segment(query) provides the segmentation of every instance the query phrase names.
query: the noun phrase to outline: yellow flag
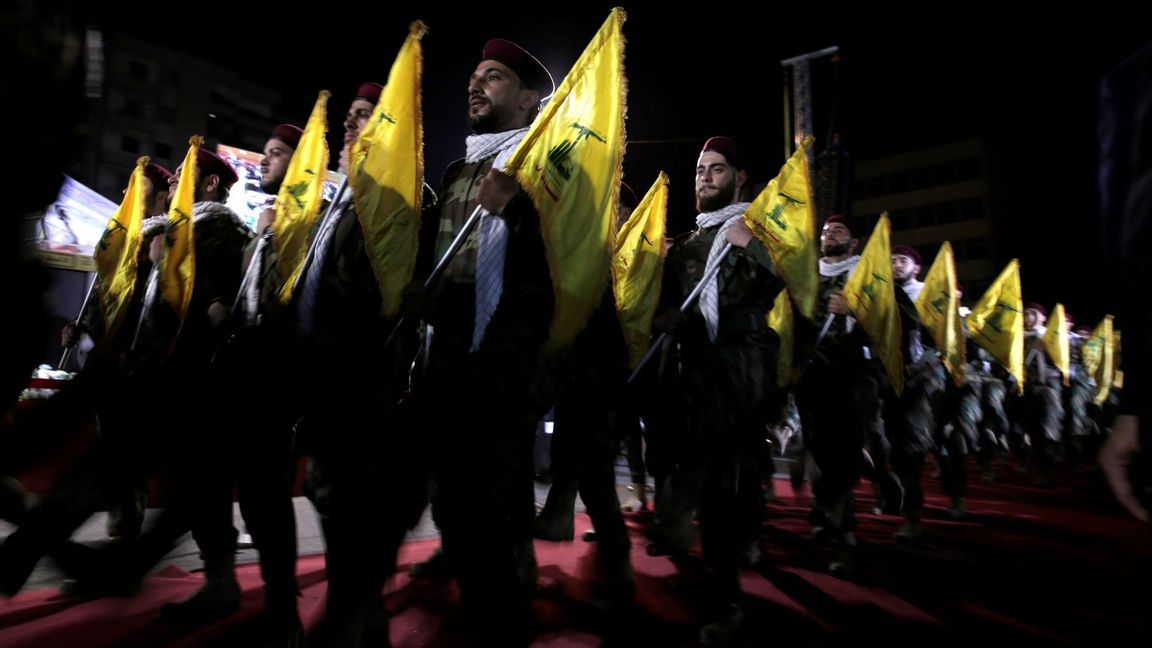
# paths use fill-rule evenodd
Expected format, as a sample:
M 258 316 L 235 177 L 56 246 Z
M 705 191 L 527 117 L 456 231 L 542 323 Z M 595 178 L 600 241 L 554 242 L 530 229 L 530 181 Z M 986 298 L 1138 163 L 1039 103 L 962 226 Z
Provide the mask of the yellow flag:
M 1100 404 L 1106 400 L 1114 378 L 1114 349 L 1113 319 L 1112 315 L 1106 315 L 1104 319 L 1097 325 L 1083 347 L 1084 364 L 1089 374 L 1094 377 L 1097 388 L 1095 403 Z
M 159 264 L 159 274 L 161 289 L 164 298 L 175 311 L 182 326 L 191 300 L 195 273 L 195 259 L 193 214 L 198 152 L 203 142 L 203 137 L 194 134 L 189 141 L 190 146 L 183 163 L 174 198 L 171 202 L 165 236 L 165 249 Z
M 349 179 L 367 250 L 382 295 L 382 315 L 389 318 L 398 312 L 404 289 L 411 280 L 416 258 L 422 204 L 424 167 L 421 87 L 423 67 L 421 39 L 427 29 L 423 22 L 416 21 L 410 25 L 410 30 L 392 66 L 387 83 L 368 123 L 352 147 Z
M 959 303 L 953 252 L 950 243 L 945 240 L 924 280 L 924 285 L 915 305 L 922 324 L 931 334 L 942 357 L 944 365 L 957 387 L 966 384 L 966 350 L 965 337 L 959 312 Z
M 575 338 L 600 300 L 607 276 L 625 141 L 624 123 L 626 94 L 623 69 L 624 40 L 622 30 L 626 12 L 616 7 L 581 55 L 506 164 L 504 171 L 516 178 L 532 200 L 538 212 L 555 294 L 555 308 L 549 344 L 552 349 L 565 347 Z
M 1023 305 L 1018 260 L 1013 259 L 988 289 L 966 318 L 969 331 L 975 342 L 994 356 L 1016 379 L 1018 392 L 1022 393 L 1024 385 L 1024 358 Z
M 309 238 L 323 199 L 323 190 L 329 162 L 327 135 L 326 106 L 331 93 L 325 90 L 320 93 L 288 167 L 275 203 L 276 214 L 273 227 L 278 263 L 286 279 L 278 298 L 286 304 L 290 301 L 293 288 L 303 265 L 309 243 Z
M 96 267 L 99 303 L 103 312 L 106 333 L 104 339 L 111 340 L 122 322 L 127 305 L 131 299 L 135 288 L 137 276 L 137 264 L 141 243 L 141 234 L 145 208 L 144 187 L 145 180 L 144 169 L 149 162 L 149 157 L 140 157 L 137 162 L 120 205 L 109 221 L 94 251 Z
M 788 287 L 799 312 L 808 319 L 813 320 L 819 289 L 813 203 L 806 152 L 812 147 L 813 138 L 809 135 L 784 165 L 776 178 L 771 181 L 747 209 L 743 217 L 744 221 L 756 236 L 768 249 L 775 264 Z
M 901 346 L 901 325 L 895 297 L 896 287 L 893 280 L 890 246 L 890 223 L 884 211 L 873 231 L 856 267 L 847 281 L 843 291 L 848 305 L 871 339 L 872 353 L 882 361 L 896 394 L 902 394 L 904 380 L 904 364 Z
M 1047 321 L 1046 332 L 1041 340 L 1049 356 L 1062 374 L 1064 386 L 1070 385 L 1070 340 L 1064 306 L 1058 302 Z
M 612 258 L 613 285 L 617 312 L 628 348 L 631 368 L 635 368 L 646 353 L 651 340 L 651 324 L 657 308 L 660 294 L 665 253 L 663 244 L 665 235 L 668 186 L 668 177 L 662 172 L 619 232 Z
M 791 383 L 794 345 L 793 313 L 792 302 L 787 289 L 780 292 L 775 300 L 772 310 L 767 314 L 767 325 L 777 333 L 780 342 L 777 369 L 777 386 L 784 387 Z

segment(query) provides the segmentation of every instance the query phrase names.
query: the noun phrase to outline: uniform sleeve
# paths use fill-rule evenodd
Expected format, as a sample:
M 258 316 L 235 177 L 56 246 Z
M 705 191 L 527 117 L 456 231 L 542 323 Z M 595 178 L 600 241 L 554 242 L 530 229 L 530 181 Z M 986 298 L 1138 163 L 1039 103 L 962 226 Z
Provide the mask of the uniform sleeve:
M 754 260 L 760 265 L 767 269 L 775 275 L 780 276 L 777 268 L 766 245 L 759 239 L 754 236 L 747 246 L 744 249 L 744 254 Z

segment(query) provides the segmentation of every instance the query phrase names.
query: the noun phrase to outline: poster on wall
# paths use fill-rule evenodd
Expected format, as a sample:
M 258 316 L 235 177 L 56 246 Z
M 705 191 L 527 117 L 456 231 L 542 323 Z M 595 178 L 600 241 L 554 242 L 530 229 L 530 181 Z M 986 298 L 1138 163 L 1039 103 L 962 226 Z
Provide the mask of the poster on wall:
M 45 264 L 52 267 L 89 272 L 95 271 L 93 256 L 94 249 L 118 205 L 85 185 L 66 175 L 57 198 L 40 217 L 35 227 L 35 240 L 40 257 Z
M 260 185 L 260 162 L 263 157 L 262 153 L 220 144 L 216 150 L 217 155 L 233 167 L 239 179 L 232 187 L 226 204 L 254 231 L 261 211 L 273 204 L 275 196 L 262 192 Z M 330 169 L 325 185 L 324 196 L 326 200 L 331 200 L 343 179 L 343 175 Z

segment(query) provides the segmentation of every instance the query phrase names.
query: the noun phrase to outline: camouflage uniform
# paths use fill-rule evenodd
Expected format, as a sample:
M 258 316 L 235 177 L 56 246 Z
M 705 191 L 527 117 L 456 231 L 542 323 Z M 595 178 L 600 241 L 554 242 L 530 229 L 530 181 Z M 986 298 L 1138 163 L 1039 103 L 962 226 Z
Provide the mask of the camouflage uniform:
M 404 422 L 398 405 L 408 389 L 408 372 L 414 351 L 412 331 L 406 330 L 390 348 L 384 344 L 395 323 L 382 317 L 382 298 L 360 220 L 349 189 L 318 226 L 312 247 L 324 244 L 326 249 L 313 249 L 293 294 L 293 341 L 298 354 L 295 365 L 300 392 L 289 392 L 277 400 L 301 399 L 296 441 L 298 450 L 310 456 L 306 492 L 317 511 L 324 532 L 329 586 L 325 621 L 335 627 L 371 627 L 383 612 L 380 590 L 396 567 L 396 554 L 407 530 L 417 520 L 423 505 L 424 478 L 420 468 L 418 438 Z
M 1069 459 L 1074 462 L 1091 462 L 1095 452 L 1095 446 L 1100 432 L 1095 421 L 1090 414 L 1095 394 L 1094 384 L 1083 365 L 1082 347 L 1085 339 L 1073 333 L 1070 337 L 1070 384 L 1064 388 L 1064 401 L 1065 413 L 1064 426 L 1066 447 L 1070 455 Z
M 531 528 L 535 514 L 532 453 L 537 423 L 551 404 L 550 388 L 541 358 L 553 316 L 554 296 L 537 213 L 527 193 L 519 191 L 499 216 L 506 221 L 508 235 L 501 296 L 478 348 L 472 352 L 475 314 L 475 280 L 478 228 L 473 231 L 429 296 L 423 313 L 430 330 L 417 397 L 432 431 L 436 454 L 431 457 L 436 485 L 434 516 L 441 530 L 443 551 L 459 583 L 464 602 L 491 640 L 517 644 L 525 638 L 508 636 L 531 626 L 530 596 L 537 580 Z M 480 180 L 492 167 L 494 156 L 470 164 L 460 159 L 446 170 L 437 207 L 425 213 L 416 276 L 427 276 L 475 209 Z
M 915 328 L 907 329 L 902 337 L 905 366 L 905 383 L 902 393 L 897 395 L 890 389 L 885 389 L 883 413 L 885 425 L 891 436 L 893 470 L 900 480 L 903 490 L 902 512 L 909 525 L 918 525 L 923 509 L 922 470 L 927 455 L 936 448 L 936 414 L 945 379 L 944 370 L 941 360 L 930 345 L 931 339 L 928 333 L 919 327 L 919 319 L 912 302 L 923 286 L 913 278 L 895 290 L 896 305 L 909 314 L 903 320 L 916 322 Z M 912 531 L 918 534 L 918 528 Z
M 137 466 L 160 460 L 172 466 L 165 509 L 155 524 L 138 538 L 129 563 L 116 566 L 120 578 L 138 579 L 167 553 L 182 534 L 191 529 L 205 559 L 205 572 L 210 575 L 231 574 L 236 536 L 229 507 L 220 507 L 220 502 L 231 502 L 231 488 L 222 487 L 215 478 L 217 464 L 229 461 L 231 437 L 226 426 L 219 425 L 222 417 L 210 363 L 221 340 L 207 313 L 213 302 L 232 304 L 240 281 L 242 251 L 252 234 L 239 218 L 220 202 L 196 202 L 192 222 L 196 262 L 191 300 L 183 324 L 158 291 L 158 274 L 152 273 L 139 326 L 127 363 L 132 403 L 129 407 L 132 453 L 140 452 Z M 167 429 L 159 436 L 152 427 L 158 421 L 164 421 Z
M 1050 477 L 1062 437 L 1062 424 L 1064 413 L 1061 396 L 1062 380 L 1059 370 L 1054 367 L 1043 345 L 1040 332 L 1026 332 L 1024 344 L 1025 364 L 1025 385 L 1022 403 L 1022 422 L 1024 431 L 1028 438 L 1041 481 Z
M 855 501 L 852 492 L 862 473 L 862 450 L 879 414 L 883 370 L 877 361 L 866 358 L 864 348 L 869 340 L 860 326 L 849 329 L 847 316 L 835 316 L 826 336 L 815 346 L 816 332 L 810 330 L 806 346 L 798 355 L 804 362 L 795 390 L 796 402 L 801 414 L 804 444 L 813 461 L 815 470 L 810 475 L 814 498 L 812 516 L 813 525 L 841 538 L 855 528 Z M 835 276 L 821 276 L 815 321 L 821 324 L 828 318 L 827 303 L 833 291 L 842 290 L 851 272 L 850 268 Z M 803 340 L 799 324 L 797 334 L 798 342 Z
M 560 360 L 556 373 L 558 390 L 550 452 L 552 483 L 545 505 L 536 519 L 536 537 L 555 540 L 571 540 L 573 536 L 573 511 L 577 491 L 594 526 L 598 554 L 612 604 L 625 605 L 631 601 L 634 589 L 630 554 L 630 543 L 616 488 L 615 462 L 619 452 L 627 392 L 628 356 L 612 293 L 607 291 L 585 328 Z
M 784 285 L 765 246 L 755 237 L 743 248 L 733 247 L 721 263 L 717 277 L 719 314 L 717 340 L 711 341 L 697 301 L 675 334 L 679 371 L 674 399 L 685 426 L 682 432 L 667 510 L 657 512 L 661 517 L 653 539 L 671 549 L 686 549 L 693 509 L 699 505 L 700 531 L 705 557 L 715 576 L 716 603 L 725 607 L 739 602 L 739 559 L 750 543 L 759 541 L 764 506 L 758 462 L 765 440 L 768 401 L 775 388 L 779 336 L 766 325 L 766 316 Z M 676 309 L 700 281 L 720 225 L 698 229 L 676 241 L 665 263 L 663 307 Z
M 829 568 L 839 575 L 850 575 L 854 567 L 856 551 L 855 528 L 855 501 L 852 490 L 859 480 L 864 466 L 863 448 L 885 398 L 892 402 L 891 387 L 882 364 L 865 349 L 871 342 L 862 327 L 848 316 L 836 316 L 823 339 L 815 346 L 815 331 L 804 337 L 798 326 L 797 340 L 809 340 L 798 356 L 804 359 L 803 371 L 795 391 L 801 412 L 805 442 L 817 467 L 811 483 L 815 499 L 811 518 L 819 533 L 830 536 L 840 544 L 839 552 Z M 815 322 L 821 324 L 828 320 L 827 303 L 832 292 L 843 288 L 853 268 L 845 268 L 840 274 L 829 276 L 821 275 Z M 903 290 L 894 290 L 901 323 L 903 348 L 908 348 L 908 335 L 919 323 L 914 307 Z
M 953 498 L 953 508 L 958 505 L 957 499 L 966 496 L 967 474 L 965 467 L 966 455 L 979 452 L 979 428 L 982 416 L 980 398 L 982 386 L 978 374 L 969 363 L 965 367 L 965 385 L 957 386 L 950 376 L 945 376 L 945 387 L 937 420 L 937 456 L 940 463 L 942 485 L 946 494 Z M 962 512 L 957 508 L 954 515 Z

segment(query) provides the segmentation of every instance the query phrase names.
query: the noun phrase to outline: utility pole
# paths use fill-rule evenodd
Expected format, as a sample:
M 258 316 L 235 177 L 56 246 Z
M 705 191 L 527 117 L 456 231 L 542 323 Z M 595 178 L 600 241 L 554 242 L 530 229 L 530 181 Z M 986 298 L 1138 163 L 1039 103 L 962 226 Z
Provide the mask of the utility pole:
M 816 146 L 806 152 L 816 217 L 819 222 L 836 213 L 847 213 L 846 186 L 851 171 L 846 152 L 840 145 L 836 116 L 838 100 L 835 95 L 839 82 L 835 79 L 831 80 L 833 95 L 829 110 L 821 112 L 829 117 L 829 127 L 827 135 L 819 145 L 820 154 L 816 154 Z M 836 45 L 790 58 L 781 61 L 784 83 L 784 145 L 785 159 L 791 155 L 805 138 L 814 134 L 811 62 L 826 57 L 835 57 L 840 50 Z
M 810 72 L 811 61 L 838 53 L 838 45 L 825 48 L 782 60 L 781 64 L 784 69 L 784 147 L 784 159 L 788 158 L 805 137 L 812 134 L 812 98 Z

